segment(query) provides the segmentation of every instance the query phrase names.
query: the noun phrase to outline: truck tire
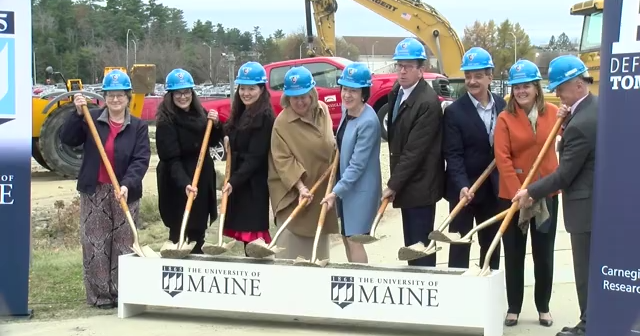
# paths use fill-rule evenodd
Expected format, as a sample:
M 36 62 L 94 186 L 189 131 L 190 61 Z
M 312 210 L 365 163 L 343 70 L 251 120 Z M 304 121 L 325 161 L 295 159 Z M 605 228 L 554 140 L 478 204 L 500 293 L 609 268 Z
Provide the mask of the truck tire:
M 73 148 L 62 143 L 59 136 L 62 127 L 70 113 L 75 113 L 75 106 L 71 103 L 63 105 L 52 111 L 43 124 L 41 130 L 39 141 L 39 145 L 40 151 L 45 162 L 52 171 L 65 178 L 77 178 L 82 162 L 82 146 Z M 96 105 L 88 104 L 89 109 L 96 107 Z
M 36 161 L 39 164 L 44 168 L 50 171 L 51 171 L 51 169 L 46 163 L 42 155 L 39 143 L 39 138 L 32 138 L 32 156 Z
M 381 128 L 381 138 L 386 141 L 388 140 L 387 127 L 387 118 L 389 108 L 388 103 L 382 106 L 379 110 L 377 114 L 378 114 L 378 116 Z

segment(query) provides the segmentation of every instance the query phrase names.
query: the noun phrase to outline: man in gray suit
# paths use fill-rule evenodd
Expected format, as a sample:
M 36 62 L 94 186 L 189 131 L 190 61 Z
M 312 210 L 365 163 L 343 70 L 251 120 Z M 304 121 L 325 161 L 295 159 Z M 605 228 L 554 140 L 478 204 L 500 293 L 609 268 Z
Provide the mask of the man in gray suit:
M 541 199 L 558 190 L 562 190 L 562 199 L 565 228 L 570 233 L 576 286 L 581 315 L 579 323 L 574 327 L 565 327 L 555 336 L 569 336 L 586 335 L 586 320 L 592 212 L 592 196 L 594 176 L 598 104 L 597 97 L 589 93 L 589 84 L 593 84 L 593 79 L 588 75 L 586 66 L 580 59 L 571 55 L 564 55 L 552 60 L 549 67 L 549 90 L 554 91 L 564 105 L 559 115 L 569 112 L 563 124 L 563 135 L 558 145 L 559 157 L 559 166 L 555 172 L 530 185 L 528 189 L 520 190 L 512 201 L 520 201 L 520 207 L 529 207 L 534 200 Z

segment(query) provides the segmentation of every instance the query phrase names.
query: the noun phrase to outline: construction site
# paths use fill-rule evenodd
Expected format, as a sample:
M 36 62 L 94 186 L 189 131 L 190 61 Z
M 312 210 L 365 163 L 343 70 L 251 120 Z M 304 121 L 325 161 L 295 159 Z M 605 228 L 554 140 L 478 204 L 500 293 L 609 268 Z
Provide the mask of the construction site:
M 30 298 L 29 308 L 33 308 L 33 319 L 0 324 L 0 335 L 33 336 L 103 336 L 114 335 L 160 336 L 187 333 L 221 333 L 227 336 L 255 335 L 416 335 L 416 330 L 402 331 L 387 323 L 338 323 L 304 324 L 304 320 L 262 314 L 248 306 L 245 312 L 148 306 L 148 314 L 123 319 L 117 311 L 87 312 L 75 295 L 81 291 L 81 269 L 62 280 L 79 282 L 68 284 L 53 281 L 38 289 L 39 299 Z M 73 96 L 79 92 L 90 99 L 89 107 L 102 106 L 106 103 L 101 91 L 101 78 L 113 69 L 119 69 L 131 76 L 132 94 L 130 108 L 132 114 L 148 122 L 152 153 L 149 169 L 144 177 L 142 207 L 157 208 L 156 196 L 158 192 L 156 169 L 159 160 L 155 148 L 155 114 L 165 92 L 164 77 L 159 77 L 156 65 L 143 62 L 107 66 L 96 77 L 95 84 L 88 84 L 77 78 L 67 78 L 53 66 L 46 67 L 46 84 L 34 85 L 32 95 L 31 230 L 50 236 L 50 226 L 77 203 L 76 181 L 82 162 L 84 148 L 63 145 L 59 135 L 66 116 L 74 109 Z M 428 70 L 423 77 L 437 94 L 443 110 L 466 92 L 464 74 L 460 67 L 465 50 L 460 33 L 456 32 L 449 20 L 425 1 L 403 0 L 349 0 L 378 15 L 380 20 L 389 21 L 406 30 L 408 36 L 416 37 L 428 50 Z M 344 0 L 305 0 L 305 43 L 300 45 L 299 58 L 264 64 L 274 111 L 281 111 L 280 98 L 283 93 L 286 72 L 294 66 L 303 66 L 310 70 L 318 88 L 319 99 L 327 104 L 336 132 L 343 114 L 338 81 L 342 72 L 353 61 L 337 55 L 336 14 Z M 563 326 L 573 325 L 579 315 L 572 262 L 571 239 L 564 226 L 563 214 L 560 206 L 555 247 L 555 260 L 551 306 L 555 325 L 552 331 L 539 325 L 536 318 L 522 319 L 518 326 L 504 329 L 504 336 L 544 336 L 553 334 Z M 404 37 L 377 37 L 343 36 L 344 40 L 360 49 L 360 60 L 373 71 L 371 93 L 367 103 L 375 109 L 382 127 L 382 181 L 389 180 L 389 151 L 387 145 L 388 96 L 396 81 L 394 61 L 387 57 Z M 598 95 L 600 75 L 600 43 L 605 0 L 589 0 L 558 10 L 583 19 L 581 44 L 576 54 L 585 64 L 593 80 L 592 93 Z M 370 264 L 394 267 L 407 265 L 394 253 L 403 243 L 401 210 L 388 207 L 378 229 L 379 242 L 366 246 Z M 234 79 L 240 65 L 232 54 L 223 54 L 219 62 L 225 65 L 222 80 L 198 84 L 195 89 L 206 110 L 216 109 L 223 123 L 231 114 L 231 98 L 235 92 Z M 41 270 L 41 275 L 32 275 L 30 281 L 46 279 L 56 272 L 63 272 L 71 266 L 82 268 L 79 251 L 63 252 L 61 259 L 51 262 L 42 251 L 32 255 L 32 273 Z M 158 251 L 167 237 L 155 211 L 149 209 L 148 219 L 140 230 L 141 244 Z M 523 316 L 538 316 L 534 303 L 534 264 L 528 256 L 526 264 Z M 218 199 L 225 175 L 226 151 L 221 142 L 208 153 L 213 157 L 218 177 Z M 347 264 L 342 238 L 338 235 L 331 240 L 331 264 Z M 508 99 L 510 89 L 503 74 L 495 74 L 490 91 Z M 437 205 L 436 224 L 446 221 L 450 205 L 442 199 Z M 437 253 L 437 268 L 446 271 L 449 245 L 445 244 Z M 467 330 L 435 327 L 429 335 L 466 335 Z M 295 297 L 282 297 L 280 305 L 303 307 L 307 303 L 297 301 Z M 470 263 L 480 264 L 479 244 L 473 242 Z M 68 297 L 47 293 L 66 286 L 71 287 Z M 557 105 L 561 102 L 553 92 L 545 91 L 545 99 Z M 353 305 L 369 305 L 365 311 L 377 310 L 377 303 L 361 302 Z M 206 233 L 213 237 L 218 235 L 217 224 L 213 224 Z M 328 284 L 320 290 L 329 302 L 331 288 Z M 204 300 L 218 300 L 219 296 L 205 294 Z M 157 282 L 147 285 L 159 287 L 162 281 L 159 271 Z M 341 276 L 341 269 L 336 269 L 331 276 Z M 240 249 L 233 249 L 230 255 L 240 255 Z M 340 307 L 338 315 L 350 308 Z M 57 312 L 58 306 L 64 306 L 61 313 Z M 528 245 L 526 255 L 532 254 Z

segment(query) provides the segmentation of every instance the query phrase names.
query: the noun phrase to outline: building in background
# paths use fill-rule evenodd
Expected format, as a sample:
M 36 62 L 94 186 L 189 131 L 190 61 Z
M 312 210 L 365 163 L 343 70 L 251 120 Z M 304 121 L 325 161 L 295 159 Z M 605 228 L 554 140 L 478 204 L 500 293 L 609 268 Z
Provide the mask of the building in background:
M 358 61 L 367 64 L 370 69 L 376 73 L 389 73 L 393 72 L 393 55 L 396 45 L 406 37 L 358 36 L 343 36 L 343 39 L 348 43 L 357 47 L 360 55 Z M 428 48 L 427 53 L 429 67 L 437 70 L 437 60 Z

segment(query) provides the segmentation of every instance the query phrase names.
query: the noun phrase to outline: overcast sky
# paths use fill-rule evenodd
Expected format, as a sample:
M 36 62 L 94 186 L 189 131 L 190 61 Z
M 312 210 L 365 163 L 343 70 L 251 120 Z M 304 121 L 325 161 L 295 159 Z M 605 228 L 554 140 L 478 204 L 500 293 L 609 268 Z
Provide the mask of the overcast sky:
M 485 21 L 492 19 L 499 22 L 508 19 L 515 22 L 519 22 L 530 36 L 534 44 L 547 43 L 551 35 L 558 35 L 565 31 L 571 39 L 580 37 L 582 18 L 568 15 L 570 7 L 580 0 L 538 0 L 534 2 L 522 2 L 511 0 L 490 0 L 486 1 L 476 0 L 429 0 L 424 2 L 434 7 L 450 21 L 461 37 L 464 27 L 471 24 L 476 20 Z M 227 27 L 236 27 L 242 30 L 252 30 L 254 26 L 260 26 L 265 36 L 280 28 L 287 33 L 292 32 L 303 26 L 305 21 L 303 0 L 158 0 L 164 5 L 184 10 L 186 20 L 190 23 L 198 19 L 221 23 Z M 352 0 L 338 0 L 338 11 L 336 15 L 336 34 L 340 36 L 408 36 L 406 31 Z

